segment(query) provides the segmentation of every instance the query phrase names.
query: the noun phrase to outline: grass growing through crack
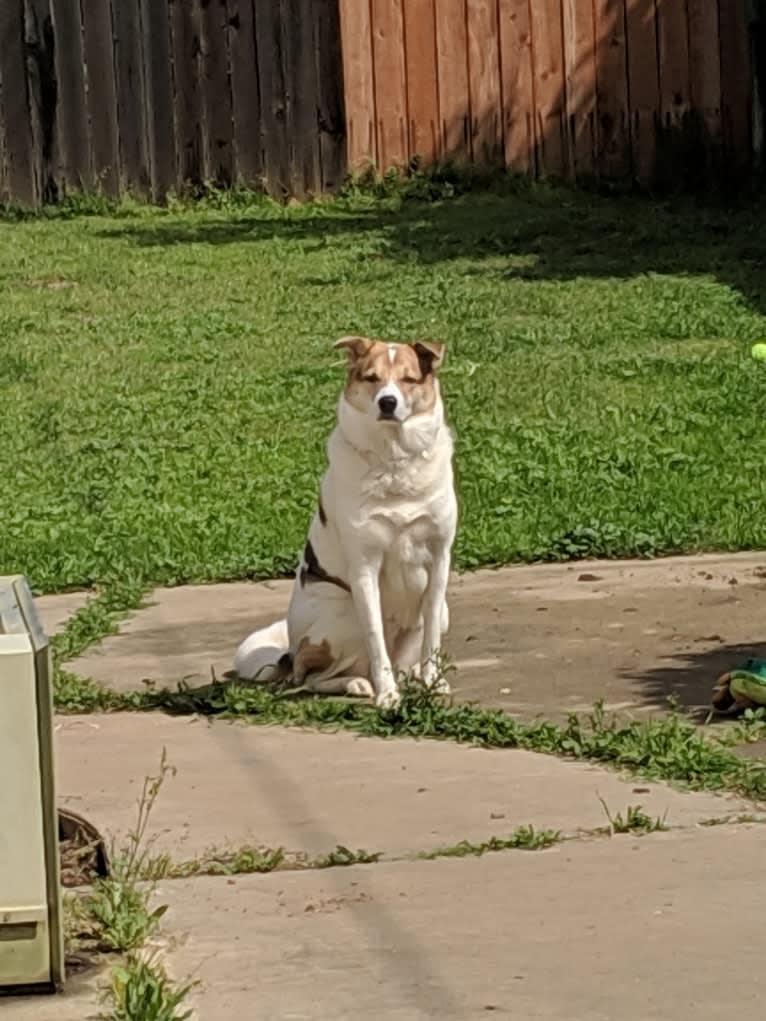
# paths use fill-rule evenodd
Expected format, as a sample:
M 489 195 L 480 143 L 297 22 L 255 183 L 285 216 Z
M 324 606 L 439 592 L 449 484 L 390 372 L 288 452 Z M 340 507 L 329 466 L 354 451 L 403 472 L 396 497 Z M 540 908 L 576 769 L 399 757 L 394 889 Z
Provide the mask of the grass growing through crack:
M 313 508 L 342 371 L 328 345 L 339 333 L 358 331 L 389 337 L 438 336 L 449 344 L 443 379 L 451 420 L 456 424 L 462 516 L 455 554 L 458 568 L 517 560 L 766 547 L 764 369 L 748 358 L 749 345 L 763 335 L 766 247 L 758 209 L 706 209 L 689 203 L 601 197 L 541 186 L 505 194 L 474 194 L 432 203 L 357 196 L 293 209 L 237 198 L 166 210 L 97 208 L 101 215 L 35 219 L 3 225 L 0 378 L 0 471 L 24 483 L 0 507 L 0 573 L 22 569 L 41 592 L 130 577 L 147 584 L 277 575 L 292 568 Z
M 174 774 L 163 749 L 158 775 L 145 778 L 138 804 L 138 814 L 135 827 L 129 832 L 125 846 L 112 853 L 109 876 L 94 881 L 93 888 L 83 895 L 70 895 L 67 899 L 67 941 L 71 952 L 119 952 L 134 951 L 141 947 L 154 935 L 167 908 L 165 904 L 152 909 L 150 904 L 155 888 L 150 878 L 152 855 L 148 827 L 154 804 L 167 777 Z
M 519 826 L 509 838 L 492 837 L 485 841 L 477 843 L 465 840 L 453 845 L 419 853 L 417 857 L 421 859 L 430 860 L 447 857 L 482 856 L 487 853 L 514 849 L 527 850 L 538 850 L 550 847 L 561 840 L 560 832 L 549 829 L 535 830 L 533 826 Z
M 184 1011 L 183 1006 L 196 983 L 190 982 L 178 985 L 169 978 L 163 965 L 156 955 L 148 956 L 134 953 L 129 955 L 124 964 L 113 969 L 108 994 L 110 1013 L 106 1021 L 188 1021 L 194 1013 L 189 1009 Z
M 603 798 L 599 797 L 601 803 L 609 824 L 609 831 L 611 835 L 652 833 L 666 831 L 670 828 L 666 823 L 666 816 L 658 817 L 651 817 L 644 812 L 641 805 L 632 805 L 627 807 L 624 816 L 622 812 L 612 813 Z

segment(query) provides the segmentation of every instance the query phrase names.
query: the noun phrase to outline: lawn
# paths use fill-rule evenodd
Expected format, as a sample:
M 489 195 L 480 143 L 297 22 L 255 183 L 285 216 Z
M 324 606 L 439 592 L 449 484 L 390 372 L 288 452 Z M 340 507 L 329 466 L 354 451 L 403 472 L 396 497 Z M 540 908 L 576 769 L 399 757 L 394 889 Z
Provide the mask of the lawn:
M 658 554 L 684 550 L 766 547 L 766 367 L 749 359 L 749 345 L 766 334 L 766 241 L 758 209 L 723 210 L 541 189 L 522 194 L 485 194 L 432 203 L 364 199 L 287 209 L 256 201 L 0 223 L 0 416 L 0 465 L 6 488 L 0 507 L 0 572 L 25 571 L 40 592 L 116 579 L 165 583 L 275 575 L 290 570 L 313 509 L 343 370 L 331 341 L 351 331 L 395 338 L 437 337 L 449 344 L 442 382 L 455 431 L 462 519 L 454 559 L 460 568 L 530 559 Z

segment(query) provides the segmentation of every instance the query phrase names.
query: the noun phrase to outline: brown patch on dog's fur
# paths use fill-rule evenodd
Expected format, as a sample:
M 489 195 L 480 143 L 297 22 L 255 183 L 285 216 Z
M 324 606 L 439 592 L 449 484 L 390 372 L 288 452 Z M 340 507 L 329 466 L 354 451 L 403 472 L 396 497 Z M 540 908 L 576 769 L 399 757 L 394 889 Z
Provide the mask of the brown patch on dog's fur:
M 345 337 L 336 342 L 335 347 L 346 349 L 350 355 L 345 392 L 347 400 L 359 410 L 365 410 L 374 399 L 377 392 L 389 383 L 395 383 L 407 398 L 413 414 L 427 413 L 433 409 L 437 395 L 435 382 L 436 372 L 442 363 L 444 345 L 437 342 L 416 342 L 412 344 L 392 343 L 360 337 Z
M 320 497 L 318 507 L 318 513 L 320 521 L 323 527 L 327 525 L 327 517 Z
M 333 658 L 328 641 L 324 640 L 319 644 L 311 643 L 308 637 L 304 637 L 299 644 L 293 663 L 293 675 L 296 682 L 301 685 L 308 674 L 321 672 L 329 667 L 333 663 Z

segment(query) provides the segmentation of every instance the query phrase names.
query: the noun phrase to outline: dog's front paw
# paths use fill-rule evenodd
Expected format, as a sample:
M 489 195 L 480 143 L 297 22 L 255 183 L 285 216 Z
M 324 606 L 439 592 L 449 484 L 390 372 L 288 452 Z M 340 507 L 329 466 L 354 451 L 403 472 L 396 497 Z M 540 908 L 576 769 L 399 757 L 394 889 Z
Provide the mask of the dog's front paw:
M 397 688 L 395 686 L 382 689 L 377 695 L 375 701 L 376 706 L 381 709 L 394 709 L 398 707 L 401 702 L 401 694 Z
M 438 694 L 449 694 L 451 689 L 449 683 L 443 673 L 439 671 L 433 661 L 429 661 L 422 669 L 421 677 L 424 684 L 428 689 Z
M 435 693 L 441 695 L 448 695 L 451 691 L 450 685 L 446 678 L 442 675 L 435 674 L 433 677 L 425 681 L 428 688 Z
M 346 694 L 351 696 L 360 697 L 372 697 L 374 694 L 374 690 L 370 682 L 366 679 L 361 677 L 349 680 L 346 686 Z

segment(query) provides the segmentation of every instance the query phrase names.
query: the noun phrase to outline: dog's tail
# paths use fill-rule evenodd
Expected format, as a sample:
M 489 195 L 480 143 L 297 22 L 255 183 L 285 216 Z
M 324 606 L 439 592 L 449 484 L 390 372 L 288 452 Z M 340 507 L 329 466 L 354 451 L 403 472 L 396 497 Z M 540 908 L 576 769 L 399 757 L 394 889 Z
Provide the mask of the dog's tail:
M 238 676 L 244 680 L 252 681 L 271 682 L 280 680 L 290 673 L 291 663 L 287 625 L 287 621 L 283 619 L 253 633 L 244 640 L 237 649 L 234 658 L 234 668 Z

